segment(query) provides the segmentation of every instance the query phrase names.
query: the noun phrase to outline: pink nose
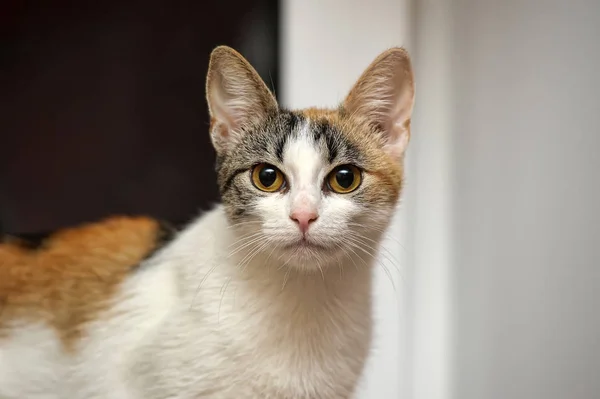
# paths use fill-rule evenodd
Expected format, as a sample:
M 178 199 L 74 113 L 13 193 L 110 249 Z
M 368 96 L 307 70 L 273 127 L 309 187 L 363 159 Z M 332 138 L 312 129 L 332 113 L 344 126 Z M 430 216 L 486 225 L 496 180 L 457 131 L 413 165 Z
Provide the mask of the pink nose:
M 305 210 L 296 210 L 291 213 L 290 218 L 297 223 L 302 233 L 305 234 L 308 230 L 310 223 L 316 220 L 319 217 L 315 211 Z

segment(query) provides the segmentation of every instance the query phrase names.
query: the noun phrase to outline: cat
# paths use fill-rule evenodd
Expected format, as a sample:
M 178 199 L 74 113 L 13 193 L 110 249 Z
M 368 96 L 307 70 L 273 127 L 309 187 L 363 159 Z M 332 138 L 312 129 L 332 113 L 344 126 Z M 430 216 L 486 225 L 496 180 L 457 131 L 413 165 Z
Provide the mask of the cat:
M 398 202 L 403 186 L 403 159 L 408 144 L 415 89 L 410 57 L 402 47 L 383 51 L 365 70 L 338 109 L 310 109 L 291 111 L 282 108 L 252 66 L 235 50 L 221 45 L 212 51 L 205 88 L 211 117 L 210 136 L 217 155 L 217 180 L 223 202 L 177 231 L 149 217 L 116 217 L 59 231 L 41 239 L 4 237 L 0 249 L 0 399 L 69 399 L 248 398 L 323 399 L 352 397 L 370 349 L 372 278 L 378 248 Z

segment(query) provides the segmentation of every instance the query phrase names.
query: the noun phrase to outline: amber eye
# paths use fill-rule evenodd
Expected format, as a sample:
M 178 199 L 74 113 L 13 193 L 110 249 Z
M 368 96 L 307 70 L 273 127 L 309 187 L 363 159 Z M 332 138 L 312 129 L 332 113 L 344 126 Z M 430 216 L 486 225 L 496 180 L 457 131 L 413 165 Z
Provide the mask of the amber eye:
M 252 171 L 252 182 L 259 190 L 267 192 L 273 192 L 277 191 L 282 188 L 285 182 L 283 174 L 275 167 L 271 165 L 267 164 L 258 164 Z
M 328 176 L 328 184 L 331 190 L 337 193 L 344 194 L 349 193 L 357 189 L 361 182 L 361 174 L 359 169 L 352 165 L 342 165 L 334 169 Z

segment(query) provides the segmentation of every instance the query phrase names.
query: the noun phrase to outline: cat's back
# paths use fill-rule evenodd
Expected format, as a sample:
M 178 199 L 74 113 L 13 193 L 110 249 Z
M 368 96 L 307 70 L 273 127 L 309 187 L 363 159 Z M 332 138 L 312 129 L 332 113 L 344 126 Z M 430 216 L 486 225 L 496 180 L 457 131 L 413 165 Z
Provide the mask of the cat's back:
M 93 320 L 100 311 L 110 304 L 119 287 L 143 260 L 152 254 L 161 244 L 170 229 L 155 219 L 144 217 L 113 217 L 97 222 L 60 230 L 46 235 L 26 235 L 18 236 L 3 234 L 0 238 L 0 352 L 3 346 L 2 341 L 14 333 L 16 329 L 28 324 L 42 324 L 53 330 L 66 348 L 71 347 L 81 334 L 86 322 Z
M 2 235 L 0 239 L 0 398 L 105 398 L 107 389 L 113 398 L 130 397 L 125 393 L 122 382 L 122 364 L 128 351 L 140 340 L 149 326 L 156 324 L 169 305 L 167 298 L 171 297 L 168 270 L 147 265 L 145 261 L 163 245 L 173 231 L 155 219 L 144 217 L 113 217 L 98 222 L 60 230 L 48 235 L 34 236 Z

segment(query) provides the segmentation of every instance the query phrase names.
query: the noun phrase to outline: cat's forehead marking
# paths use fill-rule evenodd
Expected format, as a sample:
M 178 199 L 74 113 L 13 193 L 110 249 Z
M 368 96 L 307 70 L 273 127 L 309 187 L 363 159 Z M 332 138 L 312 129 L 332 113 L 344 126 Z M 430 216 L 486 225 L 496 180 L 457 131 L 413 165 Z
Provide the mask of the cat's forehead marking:
M 296 120 L 301 121 L 295 129 L 288 130 L 287 140 L 297 139 L 302 138 L 312 145 L 317 152 L 319 152 L 324 162 L 331 164 L 342 158 L 348 161 L 353 161 L 358 160 L 361 156 L 362 149 L 358 146 L 354 139 L 352 126 L 344 122 L 337 110 L 311 108 L 293 112 L 296 116 Z
M 10 325 L 19 320 L 41 320 L 56 330 L 66 348 L 71 350 L 79 338 L 85 335 L 85 324 L 93 320 L 110 305 L 110 301 L 118 292 L 118 288 L 136 266 L 160 246 L 169 235 L 163 225 L 154 219 L 144 218 L 113 217 L 101 222 L 58 231 L 40 238 L 4 236 L 0 241 L 0 340 L 8 331 Z
M 283 162 L 291 177 L 294 183 L 306 186 L 316 179 L 324 165 L 324 156 L 323 151 L 318 142 L 312 134 L 310 120 L 307 119 L 299 130 L 287 143 L 283 152 Z

